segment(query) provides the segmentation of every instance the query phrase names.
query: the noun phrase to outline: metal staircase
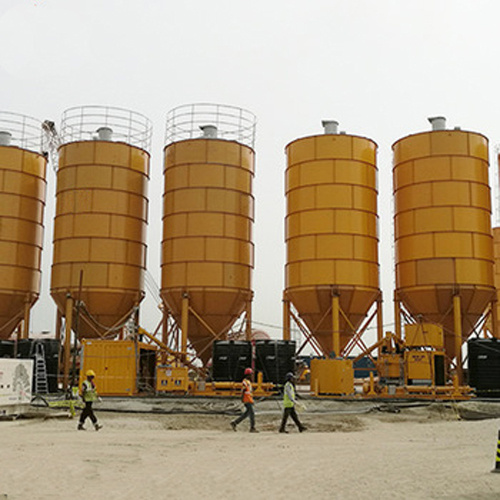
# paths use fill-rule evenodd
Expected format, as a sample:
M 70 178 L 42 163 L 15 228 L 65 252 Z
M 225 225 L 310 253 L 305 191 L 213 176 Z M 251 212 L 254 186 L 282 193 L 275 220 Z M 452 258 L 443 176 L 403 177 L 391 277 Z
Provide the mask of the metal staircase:
M 40 342 L 36 342 L 35 345 L 35 394 L 49 394 L 48 385 L 47 370 L 45 356 L 45 352 L 44 345 Z

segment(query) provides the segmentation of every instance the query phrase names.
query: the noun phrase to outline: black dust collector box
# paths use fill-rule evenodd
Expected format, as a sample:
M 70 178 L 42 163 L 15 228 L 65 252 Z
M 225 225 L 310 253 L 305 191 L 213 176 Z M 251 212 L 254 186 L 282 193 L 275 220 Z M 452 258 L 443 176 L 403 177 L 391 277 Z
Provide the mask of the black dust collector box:
M 287 372 L 295 372 L 295 359 L 296 345 L 295 341 L 275 340 L 255 340 L 255 366 L 257 371 L 262 371 L 263 375 L 263 381 L 281 385 L 285 383 Z
M 228 381 L 239 382 L 243 379 L 245 369 L 252 366 L 252 346 L 250 341 L 214 341 L 213 345 L 212 364 L 212 377 L 214 381 Z
M 484 397 L 500 397 L 500 341 L 496 339 L 472 339 L 468 341 L 468 361 L 469 385 L 476 389 L 476 395 Z

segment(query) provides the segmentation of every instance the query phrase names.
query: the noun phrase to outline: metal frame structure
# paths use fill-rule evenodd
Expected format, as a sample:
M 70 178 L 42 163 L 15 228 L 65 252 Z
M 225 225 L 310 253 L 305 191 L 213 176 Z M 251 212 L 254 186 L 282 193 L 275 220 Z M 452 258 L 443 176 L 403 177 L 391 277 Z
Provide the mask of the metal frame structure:
M 179 141 L 198 138 L 202 136 L 200 127 L 211 125 L 217 127 L 217 138 L 225 140 L 232 140 L 253 148 L 255 143 L 256 117 L 253 113 L 241 108 L 227 105 L 206 103 L 193 103 L 195 104 L 182 105 L 172 109 L 167 113 L 164 145 Z
M 60 131 L 61 144 L 66 144 L 72 142 L 97 140 L 97 129 L 104 127 L 112 129 L 114 142 L 123 142 L 147 151 L 151 149 L 152 127 L 151 121 L 145 116 L 137 112 L 117 107 L 89 105 L 69 108 L 62 115 Z
M 490 332 L 491 338 L 498 338 L 497 335 L 496 301 L 494 299 L 485 310 L 482 316 L 473 327 L 471 334 L 464 339 L 462 327 L 461 300 L 460 294 L 457 292 L 453 297 L 453 303 L 444 316 L 443 319 L 449 315 L 453 315 L 454 323 L 454 336 L 455 348 L 458 354 L 456 358 L 446 357 L 449 367 L 456 369 L 456 374 L 459 385 L 462 385 L 464 381 L 463 373 L 463 369 L 466 359 L 462 359 L 462 348 L 464 343 L 474 334 L 479 335 L 478 331 Z M 417 323 L 418 321 L 407 311 L 396 291 L 394 295 L 395 319 L 395 333 L 398 339 L 402 340 L 402 330 L 403 324 L 401 318 L 405 319 L 406 323 Z M 491 330 L 489 331 L 485 326 L 489 318 L 491 318 Z
M 324 313 L 323 320 L 332 312 L 332 319 L 331 332 L 333 339 L 334 351 L 338 357 L 345 357 L 352 353 L 353 349 L 357 346 L 362 350 L 368 350 L 368 348 L 362 340 L 363 335 L 375 318 L 377 322 L 377 341 L 379 342 L 383 337 L 382 296 L 380 292 L 379 296 L 368 312 L 367 318 L 359 328 L 357 329 L 351 324 L 347 316 L 340 306 L 339 301 L 339 296 L 336 294 L 332 294 L 332 302 L 329 308 Z M 286 296 L 286 291 L 283 297 L 283 340 L 290 340 L 291 336 L 291 319 L 296 324 L 304 338 L 303 342 L 297 351 L 297 356 L 307 345 L 311 346 L 318 356 L 323 356 L 328 357 L 329 353 L 324 352 L 314 336 L 315 332 L 311 332 L 301 319 L 290 300 Z M 342 351 L 340 349 L 340 316 L 348 323 L 353 335 L 352 338 Z M 318 327 L 322 322 L 320 320 Z
M 232 336 L 233 328 L 228 331 L 216 333 L 203 319 L 189 303 L 189 296 L 186 292 L 182 300 L 181 323 L 179 324 L 175 321 L 171 312 L 167 309 L 164 310 L 164 314 L 162 322 L 162 342 L 172 350 L 180 354 L 183 362 L 193 363 L 201 359 L 200 356 L 212 345 L 214 340 L 219 340 L 223 335 Z M 188 331 L 189 315 L 193 316 L 211 333 L 213 337 L 212 341 L 201 351 L 197 353 L 189 341 Z M 245 330 L 245 340 L 251 340 L 251 317 L 252 303 L 248 302 L 241 318 L 239 331 Z
M 35 118 L 17 113 L 5 111 L 0 111 L 0 131 L 11 133 L 10 145 L 38 153 L 42 152 L 43 137 L 42 126 L 42 122 Z

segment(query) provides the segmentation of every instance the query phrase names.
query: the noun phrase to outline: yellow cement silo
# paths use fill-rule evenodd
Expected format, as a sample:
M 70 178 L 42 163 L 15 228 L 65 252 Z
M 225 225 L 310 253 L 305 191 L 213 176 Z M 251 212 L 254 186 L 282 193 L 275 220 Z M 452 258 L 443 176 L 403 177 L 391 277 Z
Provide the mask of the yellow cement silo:
M 319 345 L 325 356 L 340 355 L 376 300 L 380 298 L 377 221 L 376 153 L 377 145 L 368 138 L 336 133 L 336 122 L 324 122 L 326 134 L 297 139 L 287 145 L 286 196 L 287 200 L 286 231 L 287 256 L 285 278 L 285 336 L 287 328 L 287 304 L 291 303 Z
M 78 332 L 79 338 L 114 337 L 121 332 L 126 321 L 136 309 L 143 297 L 143 277 L 146 261 L 146 230 L 148 206 L 147 187 L 149 176 L 149 154 L 145 149 L 149 146 L 150 129 L 149 120 L 139 114 L 115 108 L 86 107 L 69 109 L 63 117 L 61 129 L 63 144 L 59 150 L 59 165 L 57 173 L 56 214 L 54 224 L 54 238 L 51 293 L 60 313 L 68 318 L 72 315 L 76 300 L 80 300 Z
M 393 171 L 395 207 L 396 300 L 401 302 L 413 317 L 423 321 L 441 324 L 444 329 L 446 354 L 450 359 L 458 358 L 458 374 L 461 378 L 461 347 L 495 295 L 493 264 L 493 240 L 491 226 L 490 188 L 488 182 L 488 139 L 481 134 L 459 130 L 445 130 L 444 118 L 431 119 L 433 131 L 408 136 L 393 144 L 394 166 Z
M 247 315 L 247 330 L 250 331 L 250 309 L 252 297 L 251 274 L 253 267 L 252 227 L 254 216 L 254 201 L 252 193 L 254 166 L 253 133 L 254 135 L 254 116 L 236 107 L 200 105 L 182 106 L 171 111 L 167 118 L 167 134 L 164 169 L 164 194 L 161 297 L 182 333 L 181 351 L 185 353 L 189 343 L 201 360 L 206 364 L 212 354 L 211 345 L 215 339 L 223 340 L 244 311 Z M 248 116 L 248 121 L 234 123 L 234 130 L 229 127 L 231 121 L 238 116 Z M 197 124 L 200 119 L 211 123 L 206 126 Z
M 45 202 L 46 178 L 46 158 L 40 153 L 41 143 L 41 123 L 31 118 L 1 111 L 0 116 L 0 339 L 8 338 L 24 318 L 21 337 L 28 338 L 30 309 L 38 297 L 40 288 L 41 266 L 41 256 L 43 240 L 43 218 Z

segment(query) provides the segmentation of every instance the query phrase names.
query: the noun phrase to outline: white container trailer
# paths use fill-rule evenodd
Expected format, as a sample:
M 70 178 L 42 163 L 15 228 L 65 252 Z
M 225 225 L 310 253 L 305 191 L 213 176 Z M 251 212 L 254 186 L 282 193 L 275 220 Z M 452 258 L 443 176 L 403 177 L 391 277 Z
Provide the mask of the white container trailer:
M 28 410 L 32 397 L 33 360 L 20 359 L 0 358 L 0 416 L 21 414 Z

